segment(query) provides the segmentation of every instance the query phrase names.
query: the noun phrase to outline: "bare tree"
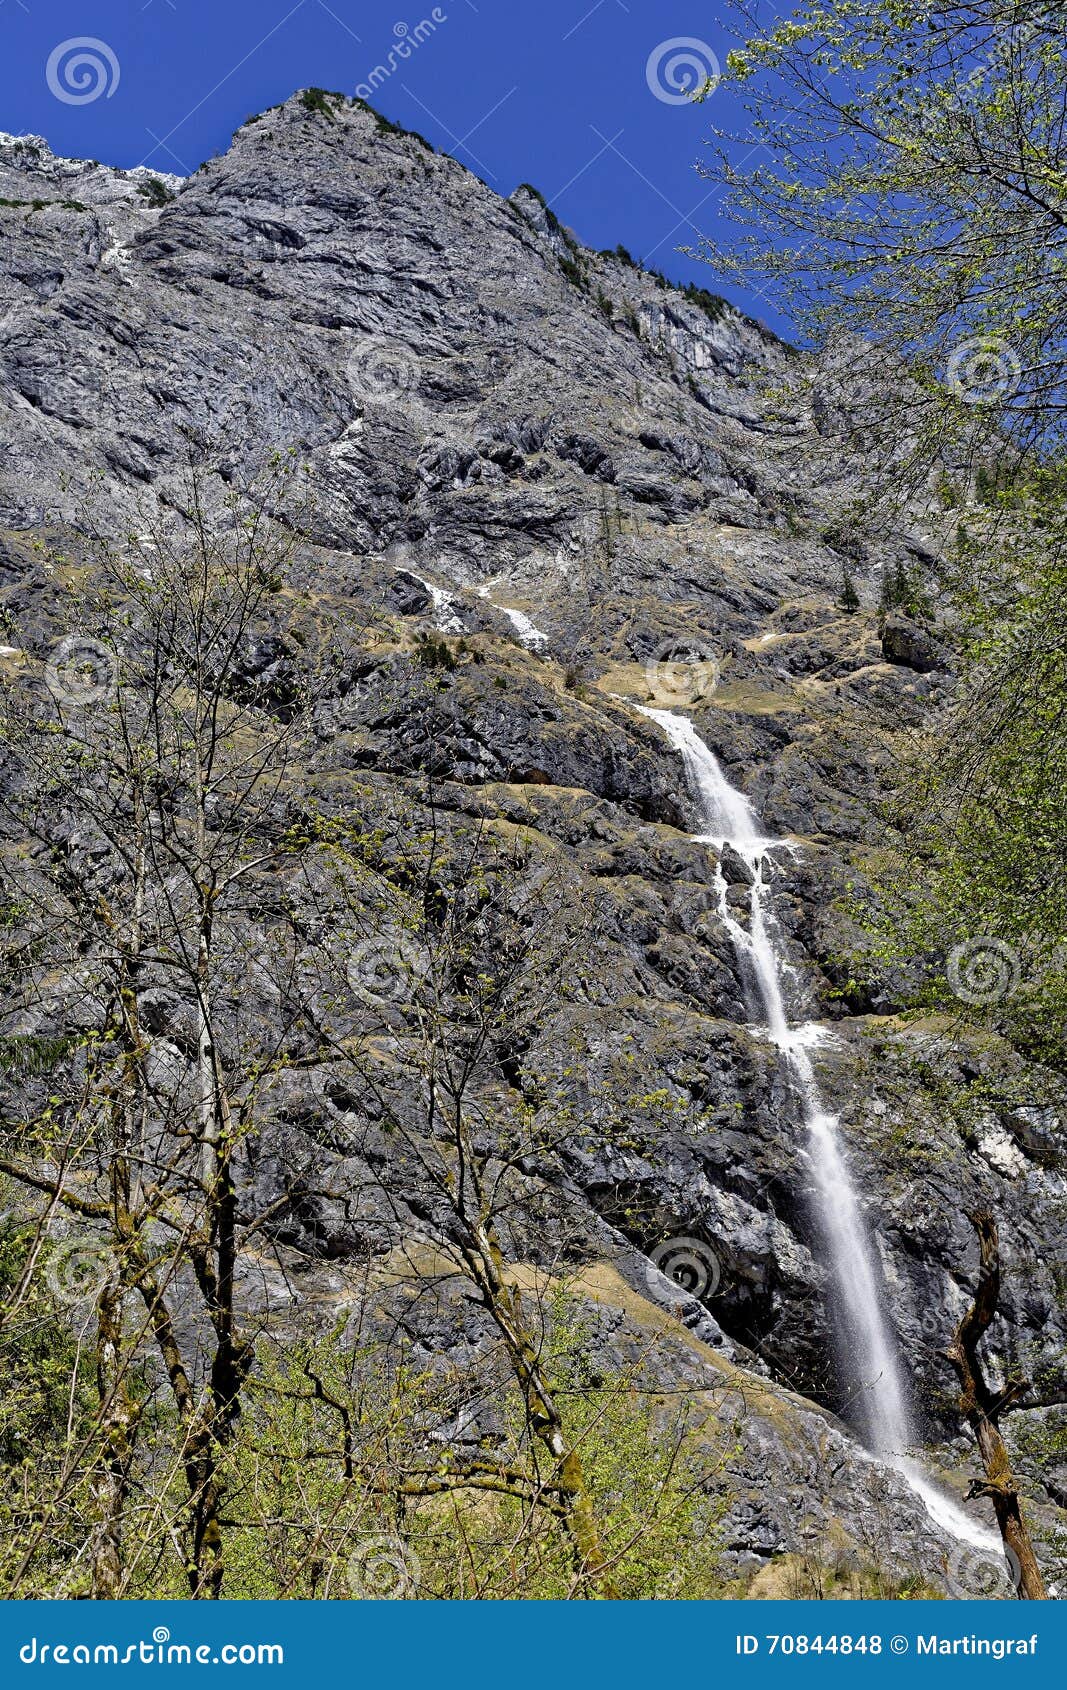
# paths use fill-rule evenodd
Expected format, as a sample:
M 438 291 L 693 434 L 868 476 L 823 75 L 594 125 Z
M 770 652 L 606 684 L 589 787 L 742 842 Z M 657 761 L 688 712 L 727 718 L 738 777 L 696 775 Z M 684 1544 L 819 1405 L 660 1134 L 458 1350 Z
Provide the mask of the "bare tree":
M 614 1426 L 636 1426 L 634 1447 L 648 1449 L 660 1407 L 632 1374 L 591 1390 L 568 1375 L 552 1310 L 574 1260 L 558 1182 L 544 1177 L 580 1133 L 561 1077 L 533 1071 L 526 1052 L 590 969 L 590 920 L 563 885 L 550 852 L 503 824 L 448 820 L 430 753 L 428 798 L 407 803 L 400 781 L 346 795 L 340 816 L 309 799 L 304 774 L 319 680 L 287 655 L 277 630 L 300 611 L 284 588 L 294 541 L 261 515 L 278 489 L 258 487 L 210 510 L 195 475 L 181 506 L 119 545 L 99 539 L 67 633 L 41 672 L 28 662 L 3 718 L 8 781 L 0 828 L 6 1006 L 0 1021 L 2 1173 L 19 1189 L 29 1242 L 8 1306 L 10 1316 L 68 1248 L 87 1264 L 93 1311 L 82 1323 L 95 1401 L 24 1509 L 8 1590 L 60 1586 L 104 1598 L 172 1589 L 179 1575 L 190 1594 L 337 1594 L 346 1550 L 410 1510 L 430 1540 L 443 1507 L 468 1538 L 499 1508 L 509 1565 L 567 1567 L 566 1595 L 616 1596 L 665 1510 L 683 1518 L 699 1482 L 684 1480 L 685 1412 L 665 1434 L 634 1505 L 614 1514 L 589 1477 Z M 350 1367 L 336 1365 L 330 1344 L 275 1345 L 238 1294 L 239 1267 L 307 1193 L 358 1177 L 409 1225 L 414 1211 L 446 1271 L 476 1295 L 495 1337 L 490 1373 L 518 1417 L 501 1443 L 452 1448 L 429 1436 L 458 1396 L 486 1387 L 481 1361 L 443 1384 L 410 1364 L 411 1335 L 374 1326 L 368 1294 Z M 254 1207 L 253 1159 L 272 1090 L 303 1069 L 312 1088 L 339 1080 L 353 1097 L 340 1171 L 330 1168 L 327 1110 L 267 1210 Z M 410 712 L 440 713 L 441 652 L 431 643 L 398 673 Z M 479 1595 L 493 1583 L 472 1547 L 464 1577 Z M 438 1553 L 437 1591 L 462 1582 Z M 531 1266 L 528 1243 L 541 1218 L 547 1231 Z
M 570 1435 L 560 1395 L 544 1357 L 543 1335 L 511 1268 L 510 1237 L 520 1212 L 536 1207 L 540 1180 L 581 1129 L 557 1088 L 522 1072 L 523 1053 L 591 966 L 592 920 L 570 906 L 556 866 L 527 839 L 488 823 L 448 828 L 434 798 L 432 750 L 424 826 L 411 847 L 394 837 L 369 853 L 366 836 L 334 826 L 321 839 L 330 872 L 327 891 L 319 887 L 324 930 L 332 935 L 320 958 L 336 984 L 323 987 L 324 1012 L 313 1012 L 316 1038 L 351 1081 L 369 1126 L 355 1145 L 372 1180 L 376 1169 L 399 1167 L 406 1196 L 426 1211 L 435 1246 L 455 1272 L 470 1282 L 497 1332 L 524 1406 L 527 1458 L 519 1465 L 464 1458 L 402 1477 L 405 1495 L 482 1489 L 519 1497 L 556 1518 L 571 1543 L 575 1576 L 582 1588 L 608 1598 L 617 1594 L 580 1447 Z M 351 1001 L 335 982 L 355 983 L 362 1013 L 338 1017 L 335 1005 Z M 376 1143 L 386 1133 L 400 1156 L 384 1164 Z
M 10 909 L 5 972 L 19 987 L 4 1016 L 8 1038 L 27 1037 L 25 1029 L 55 1028 L 64 1054 L 45 1086 L 24 1086 L 5 1125 L 18 1152 L 0 1160 L 0 1171 L 89 1226 L 107 1245 L 96 1319 L 99 1448 L 93 1477 L 92 1594 L 111 1597 L 122 1590 L 122 1529 L 128 1494 L 129 1432 L 138 1410 L 126 1394 L 131 1365 L 147 1336 L 162 1362 L 178 1423 L 188 1505 L 179 1544 L 192 1596 L 219 1596 L 223 1577 L 223 1468 L 254 1357 L 253 1341 L 239 1326 L 234 1281 L 243 1232 L 235 1167 L 263 1091 L 287 1055 L 284 1020 L 268 1030 L 241 1022 L 241 984 L 256 956 L 246 905 L 261 875 L 287 851 L 281 799 L 309 706 L 309 687 L 292 666 L 256 662 L 296 541 L 263 514 L 292 478 L 292 465 L 279 461 L 253 491 L 229 493 L 221 508 L 209 509 L 201 477 L 191 474 L 181 508 L 147 519 L 145 532 L 118 545 L 96 536 L 85 590 L 77 596 L 75 628 L 50 655 L 42 681 L 29 670 L 9 701 L 4 723 L 10 779 L 3 869 Z M 209 1338 L 207 1365 L 199 1370 L 179 1329 L 179 1305 L 187 1328 L 190 1298 Z M 143 1306 L 140 1324 L 129 1319 L 131 1297 Z

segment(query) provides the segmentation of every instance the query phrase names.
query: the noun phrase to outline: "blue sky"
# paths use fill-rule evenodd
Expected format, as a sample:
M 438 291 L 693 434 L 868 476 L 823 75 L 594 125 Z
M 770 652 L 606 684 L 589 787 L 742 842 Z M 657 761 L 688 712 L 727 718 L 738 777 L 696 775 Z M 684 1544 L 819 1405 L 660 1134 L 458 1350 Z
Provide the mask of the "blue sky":
M 702 106 L 678 101 L 670 67 L 680 56 L 698 63 L 724 58 L 730 42 L 715 6 L 683 0 L 440 0 L 249 0 L 0 0 L 0 129 L 43 134 L 56 152 L 127 166 L 141 164 L 185 174 L 226 145 L 244 118 L 312 83 L 351 94 L 383 66 L 371 103 L 460 159 L 503 194 L 525 179 L 534 183 L 582 240 L 597 247 L 622 244 L 672 277 L 717 288 L 712 271 L 677 252 L 716 226 L 716 193 L 694 169 L 714 123 L 744 125 L 723 92 Z M 76 104 L 69 96 L 87 88 L 68 67 L 79 37 L 106 45 L 108 56 L 92 47 L 110 90 Z M 749 310 L 782 329 L 773 301 L 733 294 Z

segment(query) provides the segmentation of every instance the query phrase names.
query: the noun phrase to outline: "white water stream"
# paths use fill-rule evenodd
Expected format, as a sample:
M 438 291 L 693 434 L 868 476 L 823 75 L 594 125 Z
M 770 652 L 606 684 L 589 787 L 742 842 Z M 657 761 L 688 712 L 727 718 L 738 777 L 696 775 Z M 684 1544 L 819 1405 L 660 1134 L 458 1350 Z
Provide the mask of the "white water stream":
M 455 599 L 453 595 L 417 574 L 405 566 L 397 565 L 395 571 L 421 586 L 429 593 L 431 598 L 435 624 L 440 631 L 455 634 L 464 632 L 464 623 L 455 611 Z
M 864 1433 L 871 1452 L 895 1469 L 922 1501 L 933 1520 L 945 1531 L 980 1550 L 1000 1552 L 1000 1535 L 978 1524 L 928 1479 L 910 1453 L 915 1441 L 893 1341 L 884 1314 L 871 1246 L 841 1144 L 838 1119 L 825 1111 L 808 1049 L 828 1036 L 824 1027 L 790 1027 L 783 1000 L 782 969 L 768 926 L 764 859 L 777 842 L 764 836 L 748 799 L 728 783 L 718 763 L 686 717 L 666 711 L 643 707 L 640 712 L 657 723 L 683 758 L 689 784 L 701 807 L 704 830 L 697 837 L 721 849 L 727 842 L 746 861 L 753 875 L 748 929 L 738 921 L 728 903 L 728 883 L 718 868 L 720 911 L 733 940 L 753 998 L 752 1009 L 763 1016 L 766 1033 L 781 1052 L 800 1099 L 814 1179 L 820 1223 L 833 1276 L 842 1335 L 840 1362 L 862 1411 Z
M 492 582 L 478 588 L 479 596 L 493 603 L 495 608 L 508 618 L 515 630 L 520 643 L 527 649 L 535 652 L 543 652 L 548 645 L 548 636 L 536 626 L 526 613 L 512 607 L 495 603 L 491 598 Z
M 542 652 L 548 643 L 548 637 L 540 630 L 535 625 L 525 613 L 517 609 L 502 605 L 498 607 L 511 622 L 522 645 L 528 649 Z

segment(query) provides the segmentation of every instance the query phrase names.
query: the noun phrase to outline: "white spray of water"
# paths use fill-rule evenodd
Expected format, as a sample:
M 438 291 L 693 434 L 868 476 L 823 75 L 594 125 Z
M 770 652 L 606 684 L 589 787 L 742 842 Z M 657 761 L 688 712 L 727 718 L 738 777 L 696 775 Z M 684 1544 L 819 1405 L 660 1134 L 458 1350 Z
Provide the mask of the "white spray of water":
M 948 1533 L 986 1552 L 1000 1551 L 1000 1537 L 974 1521 L 926 1477 L 908 1452 L 915 1443 L 893 1342 L 884 1315 L 869 1239 L 841 1146 L 838 1118 L 825 1112 L 808 1048 L 827 1036 L 825 1028 L 790 1026 L 783 999 L 781 966 L 767 923 L 766 852 L 777 843 L 763 836 L 749 800 L 727 781 L 718 763 L 687 718 L 668 711 L 640 707 L 642 713 L 657 723 L 681 756 L 706 829 L 698 837 L 720 848 L 729 843 L 746 862 L 752 874 L 749 929 L 736 919 L 728 901 L 728 884 L 720 866 L 717 880 L 720 910 L 765 1020 L 767 1034 L 782 1053 L 801 1100 L 820 1218 L 835 1284 L 843 1334 L 842 1357 L 860 1399 L 869 1447 L 899 1473 L 923 1502 L 934 1521 Z
M 527 615 L 518 609 L 505 606 L 498 606 L 511 622 L 523 646 L 530 650 L 541 651 L 548 645 L 548 637 L 543 631 L 539 630 Z
M 548 636 L 538 628 L 524 612 L 512 607 L 494 604 L 495 608 L 508 618 L 515 630 L 521 644 L 527 649 L 541 653 L 549 644 Z M 479 596 L 490 601 L 491 584 L 479 587 Z
M 431 595 L 435 624 L 441 632 L 459 634 L 465 631 L 463 622 L 454 609 L 455 600 L 453 595 L 420 576 L 405 566 L 397 566 L 397 572 L 421 586 Z

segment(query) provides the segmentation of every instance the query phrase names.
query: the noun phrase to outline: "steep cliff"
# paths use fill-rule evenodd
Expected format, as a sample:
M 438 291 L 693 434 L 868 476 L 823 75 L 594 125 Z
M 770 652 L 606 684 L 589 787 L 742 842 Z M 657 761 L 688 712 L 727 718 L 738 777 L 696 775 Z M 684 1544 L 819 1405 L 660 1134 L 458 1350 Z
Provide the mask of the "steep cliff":
M 903 1583 L 921 1568 L 960 1595 L 959 1554 L 897 1475 L 869 1458 L 849 1430 L 856 1408 L 836 1371 L 833 1315 L 795 1096 L 753 1015 L 716 889 L 717 852 L 704 842 L 681 758 L 639 704 L 685 712 L 772 835 L 793 842 L 768 869 L 793 1018 L 833 1024 L 813 1059 L 844 1138 L 920 1423 L 946 1469 L 968 1464 L 942 1350 L 966 1301 L 975 1253 L 966 1210 L 984 1202 L 999 1214 L 1009 1264 L 996 1365 L 1059 1381 L 1063 1367 L 1067 1182 L 1058 1168 L 1064 1130 L 1043 1078 L 985 1034 L 901 1018 L 893 981 L 858 988 L 840 959 L 852 936 L 840 901 L 882 833 L 877 800 L 906 736 L 948 683 L 936 646 L 904 622 L 883 636 L 875 606 L 884 570 L 928 557 L 938 537 L 917 511 L 889 532 L 859 532 L 847 515 L 864 477 L 839 436 L 847 371 L 830 380 L 767 331 L 709 295 L 683 294 L 619 255 L 586 252 L 527 187 L 504 202 L 464 169 L 355 104 L 299 96 L 243 126 L 229 151 L 184 182 L 55 159 L 41 140 L 0 137 L 0 595 L 7 622 L 6 677 L 45 662 L 67 620 L 53 555 L 87 558 L 86 522 L 121 537 L 179 498 L 190 459 L 218 493 L 252 475 L 270 449 L 300 451 L 315 494 L 309 528 L 248 663 L 249 677 L 275 701 L 297 682 L 313 619 L 357 607 L 362 632 L 316 714 L 315 750 L 285 800 L 343 814 L 370 801 L 418 832 L 423 793 L 426 636 L 448 649 L 433 697 L 436 802 L 443 814 L 510 828 L 550 854 L 567 899 L 598 914 L 581 985 L 500 1072 L 523 1095 L 558 1086 L 585 1124 L 563 1167 L 529 1167 L 530 1213 L 514 1222 L 515 1251 L 531 1270 L 578 1267 L 603 1354 L 623 1358 L 654 1331 L 664 1390 L 701 1390 L 728 1447 L 728 1569 L 749 1579 L 784 1554 L 828 1562 L 848 1548 Z M 283 1336 L 318 1328 L 370 1278 L 385 1286 L 414 1238 L 430 1253 L 438 1216 L 415 1204 L 397 1166 L 387 1202 L 353 1201 L 342 1132 L 352 1102 L 295 1065 L 273 1089 L 243 1174 L 271 1216 L 271 1249 L 244 1290 Z M 410 1307 L 404 1330 L 429 1357 L 482 1341 L 485 1314 L 462 1299 Z M 715 1271 L 680 1289 L 649 1264 L 665 1239 L 699 1239 Z M 1052 1531 L 1067 1477 L 1029 1460 L 1040 1520 Z M 156 983 L 154 1029 L 165 1046 L 183 1011 Z M 271 999 L 249 972 L 239 1013 L 270 1023 Z M 862 601 L 852 613 L 838 602 L 846 561 Z M 1018 1417 L 1033 1447 L 1053 1410 Z M 744 864 L 723 866 L 744 907 Z

